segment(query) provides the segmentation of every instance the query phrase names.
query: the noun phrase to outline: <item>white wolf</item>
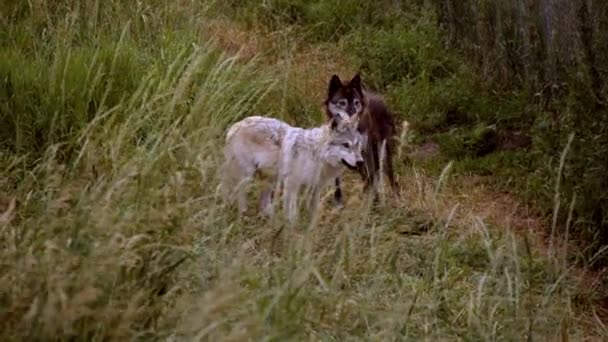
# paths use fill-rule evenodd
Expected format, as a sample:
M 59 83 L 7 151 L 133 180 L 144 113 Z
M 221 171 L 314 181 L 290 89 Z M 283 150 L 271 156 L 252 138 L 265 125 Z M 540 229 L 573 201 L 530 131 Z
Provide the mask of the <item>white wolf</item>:
M 353 169 L 361 168 L 363 161 L 361 153 L 361 136 L 356 129 L 356 120 L 350 120 L 337 117 L 319 127 L 308 129 L 293 127 L 278 119 L 259 116 L 251 116 L 234 124 L 228 129 L 224 151 L 225 160 L 222 170 L 222 187 L 226 196 L 231 199 L 235 192 L 239 210 L 243 214 L 247 209 L 247 189 L 256 174 L 270 179 L 270 184 L 263 192 L 260 198 L 261 209 L 268 215 L 272 215 L 273 184 L 276 190 L 283 189 L 283 205 L 288 219 L 292 224 L 297 218 L 297 208 L 298 194 L 303 186 L 310 192 L 309 209 L 315 211 L 322 190 L 339 175 L 343 165 Z

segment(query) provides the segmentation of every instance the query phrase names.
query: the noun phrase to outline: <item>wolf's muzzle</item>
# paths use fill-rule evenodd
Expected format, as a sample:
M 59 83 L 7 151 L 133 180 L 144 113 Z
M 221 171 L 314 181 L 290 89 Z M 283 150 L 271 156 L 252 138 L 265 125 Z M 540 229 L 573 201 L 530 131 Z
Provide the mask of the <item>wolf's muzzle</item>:
M 361 163 L 362 165 L 362 162 L 359 162 L 358 161 L 356 166 L 354 166 L 348 163 L 346 160 L 342 159 L 342 163 L 348 168 L 355 171 L 359 169 L 360 165 L 359 164 Z

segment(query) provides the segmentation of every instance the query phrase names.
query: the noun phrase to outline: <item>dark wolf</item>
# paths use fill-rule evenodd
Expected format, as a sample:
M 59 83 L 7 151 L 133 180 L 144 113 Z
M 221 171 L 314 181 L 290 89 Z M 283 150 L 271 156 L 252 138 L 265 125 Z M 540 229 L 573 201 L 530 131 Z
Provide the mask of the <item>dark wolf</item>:
M 362 88 L 360 75 L 356 74 L 349 82 L 343 83 L 337 75 L 333 75 L 329 82 L 328 93 L 324 105 L 328 119 L 338 116 L 358 119 L 358 131 L 363 137 L 363 158 L 366 166 L 359 168 L 359 172 L 365 184 L 365 192 L 372 191 L 376 202 L 378 198 L 378 185 L 381 162 L 385 162 L 382 167 L 387 177 L 394 195 L 399 198 L 399 187 L 393 169 L 393 156 L 396 131 L 394 116 L 389 110 L 387 104 L 381 96 Z M 343 200 L 340 178 L 335 178 L 335 189 L 334 197 L 337 203 L 341 204 Z

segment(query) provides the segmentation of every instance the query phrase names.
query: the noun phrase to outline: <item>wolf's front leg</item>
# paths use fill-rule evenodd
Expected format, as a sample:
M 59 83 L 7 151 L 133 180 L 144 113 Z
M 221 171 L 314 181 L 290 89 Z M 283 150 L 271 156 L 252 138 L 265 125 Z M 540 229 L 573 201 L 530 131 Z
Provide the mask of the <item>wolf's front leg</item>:
M 290 224 L 294 224 L 297 219 L 297 195 L 298 187 L 294 186 L 291 184 L 286 184 L 283 193 L 283 206 L 288 220 Z
M 342 206 L 343 204 L 343 196 L 341 186 L 341 181 L 340 177 L 336 177 L 335 180 L 335 184 L 334 201 L 336 206 Z
M 311 192 L 308 205 L 308 209 L 312 218 L 316 214 L 319 208 L 321 191 L 320 191 L 319 187 L 314 187 Z

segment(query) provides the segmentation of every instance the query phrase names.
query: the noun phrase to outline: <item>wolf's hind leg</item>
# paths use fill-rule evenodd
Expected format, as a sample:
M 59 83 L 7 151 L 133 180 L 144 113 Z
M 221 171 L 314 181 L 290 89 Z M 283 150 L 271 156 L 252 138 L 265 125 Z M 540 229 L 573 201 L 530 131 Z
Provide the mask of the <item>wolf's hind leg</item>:
M 240 182 L 237 188 L 237 192 L 236 196 L 238 205 L 238 209 L 240 214 L 245 214 L 247 211 L 247 191 L 251 182 L 251 177 L 246 177 Z
M 298 187 L 292 184 L 286 183 L 283 190 L 283 205 L 285 213 L 290 224 L 294 224 L 298 217 L 297 197 Z
M 400 194 L 399 185 L 395 177 L 394 173 L 392 157 L 392 146 L 393 146 L 391 142 L 387 140 L 385 154 L 385 172 L 389 180 L 390 185 L 393 193 L 397 199 L 400 198 Z
M 255 167 L 249 167 L 241 165 L 241 168 L 234 173 L 238 173 L 238 177 L 234 178 L 239 180 L 236 186 L 236 197 L 238 208 L 240 214 L 245 214 L 247 210 L 247 194 L 250 185 L 255 175 Z
M 236 164 L 233 158 L 224 161 L 220 168 L 220 187 L 221 195 L 223 199 L 228 205 L 232 205 L 234 202 L 237 186 L 242 176 L 238 170 L 240 169 Z
M 275 189 L 274 189 L 270 186 L 263 190 L 263 191 L 261 195 L 260 196 L 259 209 L 262 214 L 266 216 L 271 217 L 274 215 L 274 208 L 273 201 Z
M 380 163 L 379 162 L 378 148 L 378 144 L 373 142 L 369 142 L 368 149 L 365 160 L 366 172 L 366 183 L 364 188 L 364 192 L 373 195 L 374 202 L 379 202 L 378 191 L 378 176 Z

